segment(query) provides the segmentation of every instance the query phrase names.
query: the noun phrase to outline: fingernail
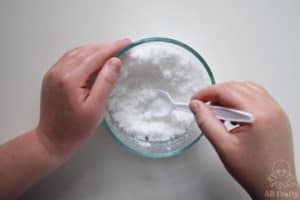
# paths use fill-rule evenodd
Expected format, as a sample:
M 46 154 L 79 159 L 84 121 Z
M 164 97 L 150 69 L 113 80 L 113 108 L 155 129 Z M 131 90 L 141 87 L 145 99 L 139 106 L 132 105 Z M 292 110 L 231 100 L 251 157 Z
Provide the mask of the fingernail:
M 190 105 L 191 107 L 191 111 L 195 114 L 199 113 L 201 109 L 201 107 L 198 100 L 192 100 Z
M 121 64 L 119 59 L 114 57 L 115 58 L 111 58 L 108 62 L 108 64 L 109 68 L 118 73 L 119 71 L 120 73 Z
M 114 43 L 122 43 L 123 45 L 123 43 L 127 44 L 131 43 L 131 39 L 129 38 L 125 38 L 118 40 Z
M 131 39 L 127 37 L 125 38 L 124 38 L 120 41 L 124 41 L 131 42 Z

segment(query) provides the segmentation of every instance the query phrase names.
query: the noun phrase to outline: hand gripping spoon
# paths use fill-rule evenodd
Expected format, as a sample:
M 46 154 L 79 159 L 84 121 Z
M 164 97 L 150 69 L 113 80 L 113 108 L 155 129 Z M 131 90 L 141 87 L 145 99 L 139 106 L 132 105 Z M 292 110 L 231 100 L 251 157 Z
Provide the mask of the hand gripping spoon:
M 151 115 L 153 117 L 163 117 L 168 115 L 175 110 L 179 110 L 187 112 L 191 112 L 188 103 L 181 103 L 175 102 L 169 94 L 168 92 L 158 89 L 157 90 L 157 97 L 158 99 L 153 101 L 148 110 L 145 114 L 147 116 Z M 248 113 L 240 110 L 219 106 L 211 105 L 207 104 L 218 119 L 228 121 L 235 122 L 248 123 L 252 123 L 253 121 L 253 117 L 251 113 Z M 153 110 L 157 110 L 154 113 Z M 159 107 L 157 106 L 159 103 Z

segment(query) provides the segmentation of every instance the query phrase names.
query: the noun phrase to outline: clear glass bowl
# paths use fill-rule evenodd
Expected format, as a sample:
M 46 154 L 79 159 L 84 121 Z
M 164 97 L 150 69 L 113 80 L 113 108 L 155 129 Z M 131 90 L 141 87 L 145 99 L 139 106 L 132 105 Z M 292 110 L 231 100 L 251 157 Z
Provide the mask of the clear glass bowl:
M 158 141 L 146 143 L 139 141 L 135 138 L 131 137 L 129 133 L 125 134 L 122 130 L 117 127 L 107 109 L 104 116 L 103 124 L 106 128 L 112 137 L 122 146 L 127 150 L 134 153 L 144 157 L 156 158 L 160 158 L 169 157 L 177 155 L 190 147 L 200 139 L 202 135 L 201 131 L 195 126 L 190 127 L 186 132 L 186 133 L 179 137 L 176 137 L 167 141 Z M 206 62 L 197 51 L 196 51 L 189 46 L 175 39 L 156 37 L 146 38 L 132 43 L 127 46 L 119 51 L 116 55 L 118 57 L 122 60 L 122 56 L 131 49 L 139 45 L 144 45 L 142 44 L 149 43 L 158 42 L 163 43 L 172 44 L 183 49 L 188 52 L 198 60 L 199 60 L 199 66 L 204 68 L 210 80 L 211 85 L 215 83 L 214 76 Z

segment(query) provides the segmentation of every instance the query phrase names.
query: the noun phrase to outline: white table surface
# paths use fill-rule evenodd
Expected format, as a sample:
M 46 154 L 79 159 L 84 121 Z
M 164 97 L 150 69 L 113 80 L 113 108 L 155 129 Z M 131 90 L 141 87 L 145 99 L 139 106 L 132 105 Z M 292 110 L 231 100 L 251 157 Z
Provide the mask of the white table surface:
M 160 36 L 171 37 L 184 41 L 199 51 L 211 67 L 218 83 L 229 80 L 252 80 L 264 85 L 286 110 L 290 118 L 294 133 L 294 145 L 297 171 L 300 172 L 300 109 L 299 105 L 300 99 L 299 89 L 300 45 L 300 1 L 293 0 L 211 1 L 190 0 L 180 1 L 169 1 L 89 0 L 73 1 L 53 0 L 49 1 L 31 0 L 24 1 L 2 0 L 0 4 L 0 25 L 1 29 L 0 44 L 0 89 L 1 93 L 0 116 L 0 143 L 4 142 L 35 126 L 38 119 L 40 87 L 43 75 L 64 51 L 81 44 L 110 41 L 124 37 L 136 39 L 151 36 Z M 173 158 L 159 160 L 140 158 L 125 151 L 114 142 L 101 126 L 96 132 L 65 165 L 30 189 L 21 199 L 65 200 L 100 199 L 110 200 L 123 199 L 133 200 L 138 199 L 190 200 L 197 199 L 249 199 L 246 193 L 228 174 L 210 144 L 204 137 L 193 147 L 181 155 Z

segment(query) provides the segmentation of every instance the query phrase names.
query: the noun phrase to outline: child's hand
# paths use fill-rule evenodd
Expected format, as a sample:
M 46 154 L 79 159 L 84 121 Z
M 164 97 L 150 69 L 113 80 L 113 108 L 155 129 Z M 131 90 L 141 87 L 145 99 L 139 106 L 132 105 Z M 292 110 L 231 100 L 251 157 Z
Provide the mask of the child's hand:
M 248 192 L 254 199 L 263 199 L 266 190 L 269 189 L 268 176 L 271 175 L 274 166 L 278 161 L 282 160 L 288 165 L 286 171 L 290 167 L 291 177 L 296 185 L 295 171 L 293 155 L 293 147 L 291 131 L 289 121 L 285 113 L 269 94 L 265 89 L 251 82 L 243 82 L 241 83 L 233 82 L 218 84 L 204 89 L 195 94 L 191 103 L 191 108 L 200 127 L 203 132 L 215 148 L 228 171 Z M 202 101 L 209 101 L 213 104 L 220 105 L 243 110 L 254 114 L 254 124 L 243 124 L 229 132 L 225 128 L 223 124 L 219 121 Z
M 44 143 L 51 152 L 60 156 L 66 156 L 79 144 L 96 129 L 100 122 L 106 105 L 107 100 L 120 71 L 120 60 L 117 58 L 112 58 L 118 50 L 131 42 L 127 39 L 110 44 L 102 45 L 88 45 L 76 48 L 66 53 L 47 73 L 44 78 L 42 88 L 40 121 L 36 129 Z

